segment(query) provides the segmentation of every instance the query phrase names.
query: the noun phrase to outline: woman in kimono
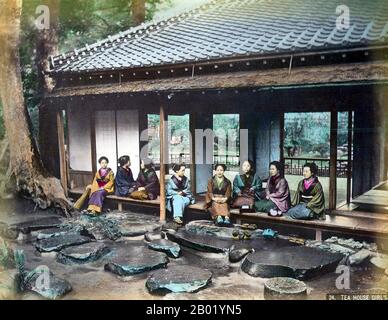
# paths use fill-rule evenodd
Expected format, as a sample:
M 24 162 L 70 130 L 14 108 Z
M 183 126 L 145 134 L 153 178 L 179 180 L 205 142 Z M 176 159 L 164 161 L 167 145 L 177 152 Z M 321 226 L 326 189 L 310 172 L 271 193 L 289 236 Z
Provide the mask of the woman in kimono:
M 97 214 L 101 213 L 103 205 L 104 200 L 107 195 L 114 192 L 114 175 L 112 170 L 108 166 L 109 161 L 108 158 L 103 156 L 98 161 L 100 165 L 100 168 L 95 175 L 90 191 L 90 196 L 87 211 L 93 214 Z
M 325 219 L 325 202 L 323 189 L 321 184 L 317 177 L 318 169 L 317 165 L 314 163 L 306 163 L 303 168 L 303 173 L 304 179 L 299 182 L 297 189 L 292 200 L 292 208 L 287 213 L 287 217 L 294 219 L 308 220 L 311 219 Z
M 173 213 L 174 222 L 178 224 L 182 224 L 183 223 L 182 219 L 185 208 L 190 204 L 194 204 L 195 200 L 192 194 L 189 179 L 185 175 L 185 168 L 186 168 L 184 164 L 175 164 L 173 167 L 174 174 L 168 182 L 166 188 L 166 192 L 167 210 Z
M 210 213 L 212 217 L 216 224 L 221 225 L 225 224 L 230 226 L 230 212 L 229 203 L 231 198 L 232 192 L 232 186 L 230 181 L 223 175 L 226 170 L 226 165 L 222 164 L 216 164 L 214 170 L 215 168 L 215 175 L 208 180 L 207 193 L 205 199 L 205 207 Z
M 160 185 L 158 177 L 154 169 L 152 160 L 148 158 L 141 159 L 141 169 L 137 178 L 135 186 L 134 191 L 130 193 L 130 197 L 134 199 L 141 200 L 155 200 L 160 194 Z
M 115 194 L 118 196 L 127 197 L 128 195 L 134 191 L 136 183 L 135 182 L 132 172 L 130 168 L 131 164 L 130 158 L 128 155 L 124 155 L 119 158 L 118 163 L 119 165 L 117 169 L 117 173 L 115 179 Z
M 248 206 L 252 209 L 256 200 L 260 199 L 260 195 L 262 191 L 262 182 L 258 175 L 255 174 L 253 161 L 249 160 L 245 160 L 242 165 L 242 174 L 235 177 L 233 183 L 233 198 L 232 207 L 236 208 L 240 208 L 244 206 Z
M 255 210 L 258 212 L 265 212 L 272 216 L 281 216 L 289 210 L 290 206 L 290 192 L 287 181 L 284 177 L 282 164 L 278 161 L 274 161 L 270 163 L 269 170 L 270 175 L 267 181 L 267 185 L 265 195 L 265 199 L 261 199 L 255 202 Z

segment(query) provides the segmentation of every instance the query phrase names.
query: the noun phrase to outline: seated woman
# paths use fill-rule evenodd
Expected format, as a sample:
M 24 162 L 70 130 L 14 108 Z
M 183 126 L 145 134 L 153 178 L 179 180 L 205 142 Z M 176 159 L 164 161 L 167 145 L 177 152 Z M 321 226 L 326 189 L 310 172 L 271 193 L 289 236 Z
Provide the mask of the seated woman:
M 287 181 L 284 177 L 282 164 L 278 161 L 274 161 L 270 163 L 269 169 L 270 175 L 267 181 L 266 194 L 265 199 L 261 199 L 255 202 L 255 210 L 258 212 L 265 212 L 272 216 L 281 216 L 290 209 L 290 192 Z
M 141 169 L 138 176 L 134 187 L 134 191 L 130 193 L 130 197 L 134 199 L 141 200 L 155 200 L 160 194 L 160 185 L 158 177 L 154 169 L 152 160 L 148 158 L 141 159 Z
M 124 155 L 119 158 L 118 162 L 119 166 L 117 169 L 117 173 L 115 179 L 115 194 L 118 196 L 126 197 L 127 196 L 134 191 L 136 183 L 135 182 L 132 172 L 130 168 L 131 164 L 130 158 L 128 155 Z
M 92 214 L 96 214 L 101 213 L 103 205 L 104 200 L 107 195 L 114 192 L 114 175 L 112 170 L 108 166 L 109 161 L 107 157 L 101 156 L 98 161 L 101 167 L 97 172 L 91 186 L 90 193 L 90 197 L 87 210 Z
M 232 207 L 236 208 L 240 208 L 244 206 L 248 206 L 252 209 L 256 200 L 260 199 L 260 194 L 262 190 L 262 182 L 260 178 L 255 174 L 254 165 L 251 160 L 247 160 L 243 162 L 242 167 L 243 174 L 235 176 L 233 183 L 233 198 Z
M 189 179 L 185 175 L 185 168 L 186 168 L 184 164 L 175 164 L 173 167 L 174 174 L 168 182 L 166 188 L 167 210 L 173 213 L 175 223 L 179 224 L 183 223 L 182 219 L 185 208 L 190 204 L 194 204 L 195 200 L 192 194 Z
M 225 224 L 230 225 L 230 220 L 229 218 L 230 214 L 229 203 L 231 198 L 232 192 L 232 186 L 230 181 L 223 175 L 226 170 L 226 165 L 222 164 L 216 164 L 214 168 L 215 170 L 215 175 L 208 180 L 207 193 L 205 199 L 205 209 L 209 210 L 213 219 L 214 219 L 216 224 Z
M 298 187 L 294 196 L 292 200 L 292 208 L 286 213 L 287 217 L 294 219 L 308 220 L 309 219 L 325 219 L 325 202 L 323 190 L 322 186 L 317 177 L 318 169 L 317 165 L 314 163 L 306 163 L 303 168 L 303 173 L 304 179 L 299 182 Z

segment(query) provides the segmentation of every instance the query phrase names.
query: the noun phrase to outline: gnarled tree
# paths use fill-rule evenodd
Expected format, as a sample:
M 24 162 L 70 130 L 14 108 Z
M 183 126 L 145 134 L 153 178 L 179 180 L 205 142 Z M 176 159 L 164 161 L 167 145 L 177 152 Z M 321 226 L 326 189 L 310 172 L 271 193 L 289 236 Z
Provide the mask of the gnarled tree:
M 44 209 L 52 205 L 59 206 L 67 213 L 70 208 L 70 203 L 66 197 L 63 189 L 59 180 L 49 175 L 42 164 L 38 150 L 31 133 L 31 126 L 28 113 L 25 106 L 21 76 L 19 51 L 20 37 L 20 24 L 22 5 L 22 0 L 0 0 L 0 96 L 3 104 L 4 122 L 10 146 L 11 177 L 15 184 L 16 191 L 20 193 L 25 197 L 32 199 L 40 208 Z

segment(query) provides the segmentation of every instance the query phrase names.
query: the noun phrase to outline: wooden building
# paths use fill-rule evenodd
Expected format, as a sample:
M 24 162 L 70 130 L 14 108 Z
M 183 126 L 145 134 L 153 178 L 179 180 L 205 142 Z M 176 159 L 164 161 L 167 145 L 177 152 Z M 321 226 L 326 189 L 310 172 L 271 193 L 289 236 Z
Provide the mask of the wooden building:
M 247 136 L 239 138 L 249 142 L 240 152 L 255 160 L 257 173 L 263 178 L 267 176 L 269 161 L 284 160 L 284 115 L 290 112 L 330 112 L 330 162 L 329 207 L 333 210 L 337 207 L 336 194 L 338 112 L 349 113 L 348 147 L 353 149 L 349 154 L 347 176 L 347 203 L 387 180 L 388 62 L 388 8 L 384 1 L 284 0 L 214 0 L 194 10 L 162 21 L 147 23 L 95 43 L 51 58 L 51 75 L 56 81 L 55 90 L 46 98 L 41 110 L 46 119 L 41 127 L 42 155 L 46 166 L 61 179 L 64 186 L 71 189 L 84 187 L 91 179 L 97 168 L 97 158 L 102 155 L 109 156 L 114 170 L 117 157 L 123 154 L 131 155 L 135 175 L 139 168 L 139 154 L 148 139 L 140 136 L 147 127 L 147 115 L 156 114 L 160 115 L 161 163 L 166 163 L 166 121 L 170 115 L 189 115 L 189 130 L 212 128 L 213 114 L 239 114 L 240 129 L 248 129 Z M 212 174 L 212 164 L 200 164 L 199 141 L 192 140 L 190 152 L 192 162 L 190 173 L 196 193 L 204 192 L 207 178 Z M 336 9 L 344 3 L 349 10 L 349 24 L 341 25 L 342 13 Z M 164 191 L 162 187 L 160 204 L 161 220 L 165 220 Z M 163 183 L 168 167 L 161 165 L 160 178 Z

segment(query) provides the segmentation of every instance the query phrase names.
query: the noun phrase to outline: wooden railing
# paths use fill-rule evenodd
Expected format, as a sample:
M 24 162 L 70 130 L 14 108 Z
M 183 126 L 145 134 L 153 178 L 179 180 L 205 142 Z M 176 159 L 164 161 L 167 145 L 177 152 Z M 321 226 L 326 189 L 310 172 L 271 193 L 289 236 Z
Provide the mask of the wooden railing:
M 285 167 L 285 175 L 303 175 L 303 165 L 307 162 L 314 162 L 318 167 L 318 176 L 325 177 L 330 177 L 330 168 L 329 164 L 331 159 L 325 158 L 308 158 L 284 157 Z M 346 178 L 348 169 L 348 161 L 344 159 L 337 160 L 337 177 Z

